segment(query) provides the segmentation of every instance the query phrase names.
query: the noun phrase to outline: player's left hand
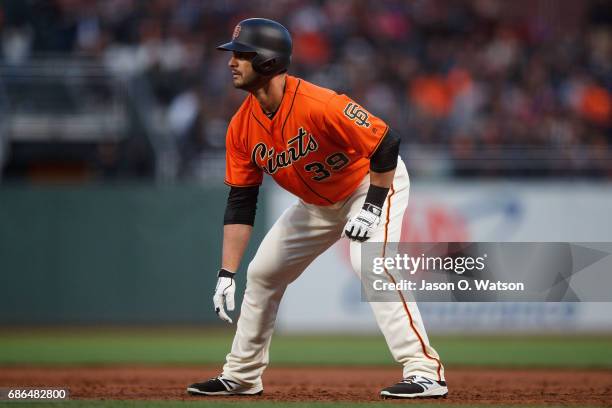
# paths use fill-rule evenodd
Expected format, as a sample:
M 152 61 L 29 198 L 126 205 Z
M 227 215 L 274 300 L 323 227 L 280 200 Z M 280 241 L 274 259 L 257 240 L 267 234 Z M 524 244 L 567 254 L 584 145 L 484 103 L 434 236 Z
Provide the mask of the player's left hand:
M 215 311 L 219 318 L 231 324 L 232 320 L 225 311 L 224 304 L 227 305 L 227 311 L 233 311 L 235 306 L 234 301 L 235 287 L 236 287 L 234 279 L 235 274 L 224 269 L 221 269 L 218 274 L 218 279 L 213 298 L 213 300 Z
M 380 222 L 381 208 L 371 204 L 366 204 L 355 217 L 352 217 L 348 222 L 344 228 L 343 236 L 345 234 L 350 240 L 363 242 L 369 239 Z

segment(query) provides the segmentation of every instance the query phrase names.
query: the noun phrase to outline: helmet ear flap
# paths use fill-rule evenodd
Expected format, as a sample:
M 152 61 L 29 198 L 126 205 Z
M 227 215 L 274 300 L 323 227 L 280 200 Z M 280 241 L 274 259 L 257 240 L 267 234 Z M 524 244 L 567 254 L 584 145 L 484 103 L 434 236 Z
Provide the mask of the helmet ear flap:
M 272 59 L 267 60 L 261 65 L 261 69 L 265 72 L 267 73 L 271 73 L 275 70 L 276 62 L 277 62 L 276 58 L 272 58 Z
M 267 58 L 264 56 L 258 53 L 256 57 L 252 61 L 253 69 L 258 73 L 262 75 L 270 75 L 276 72 L 277 65 L 277 61 L 278 61 L 276 57 L 271 57 Z

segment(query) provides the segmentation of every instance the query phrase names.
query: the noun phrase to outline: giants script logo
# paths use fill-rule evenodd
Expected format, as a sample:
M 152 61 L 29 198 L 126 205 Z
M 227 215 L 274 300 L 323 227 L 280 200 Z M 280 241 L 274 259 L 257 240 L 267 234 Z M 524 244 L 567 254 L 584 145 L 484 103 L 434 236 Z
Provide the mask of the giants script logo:
M 369 116 L 368 113 L 355 103 L 350 102 L 344 109 L 344 114 L 350 119 L 355 121 L 358 126 L 369 127 L 370 123 L 367 121 Z
M 287 142 L 288 148 L 287 150 L 275 154 L 274 148 L 268 148 L 267 145 L 261 142 L 256 145 L 252 152 L 252 161 L 269 174 L 274 174 L 278 169 L 287 167 L 302 158 L 307 156 L 311 152 L 318 150 L 318 145 L 313 135 L 300 127 L 298 130 L 298 134 Z
M 234 30 L 232 37 L 232 41 L 236 39 L 238 37 L 241 30 L 241 26 L 239 25 L 237 25 Z

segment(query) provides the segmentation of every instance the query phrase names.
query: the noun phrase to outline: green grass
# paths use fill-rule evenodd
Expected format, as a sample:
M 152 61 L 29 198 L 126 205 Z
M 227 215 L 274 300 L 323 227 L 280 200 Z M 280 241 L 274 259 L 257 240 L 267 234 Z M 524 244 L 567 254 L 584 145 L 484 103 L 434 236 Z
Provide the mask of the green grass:
M 159 330 L 83 330 L 5 330 L 0 332 L 0 364 L 147 364 L 222 364 L 231 344 L 232 333 L 222 331 L 173 329 Z M 612 336 L 560 336 L 448 337 L 434 336 L 432 341 L 446 365 L 476 366 L 535 367 L 585 367 L 612 368 Z M 318 336 L 276 336 L 272 342 L 271 359 L 275 365 L 383 365 L 394 364 L 382 336 Z

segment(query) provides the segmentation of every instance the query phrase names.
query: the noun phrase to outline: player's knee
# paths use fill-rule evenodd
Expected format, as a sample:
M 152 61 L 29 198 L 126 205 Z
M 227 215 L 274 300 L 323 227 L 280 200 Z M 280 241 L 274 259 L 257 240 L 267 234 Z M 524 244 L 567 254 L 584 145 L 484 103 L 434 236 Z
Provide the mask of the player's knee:
M 258 263 L 254 260 L 249 263 L 249 264 L 247 268 L 247 280 L 251 281 L 259 279 L 259 278 L 261 274 L 261 269 L 262 268 L 258 267 Z
M 247 283 L 265 286 L 268 283 L 270 275 L 270 265 L 267 265 L 256 258 L 249 263 L 247 270 Z

